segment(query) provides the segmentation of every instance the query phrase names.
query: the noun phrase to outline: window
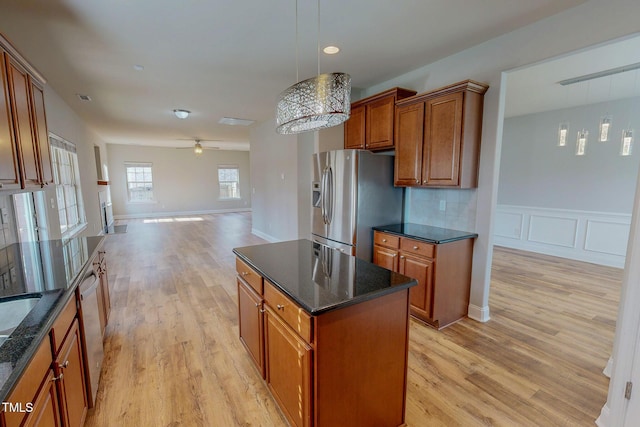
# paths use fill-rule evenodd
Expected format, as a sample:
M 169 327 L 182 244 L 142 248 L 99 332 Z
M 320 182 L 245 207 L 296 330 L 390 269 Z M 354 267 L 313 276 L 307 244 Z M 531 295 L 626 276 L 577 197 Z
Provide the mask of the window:
M 152 163 L 125 163 L 128 199 L 131 202 L 154 202 L 153 190 L 152 167 Z
M 51 133 L 49 137 L 51 148 L 53 173 L 56 190 L 58 210 L 62 237 L 69 237 L 77 232 L 86 225 L 86 220 L 82 196 L 77 154 L 75 145 Z
M 220 199 L 240 199 L 239 182 L 239 167 L 235 165 L 219 165 L 218 168 L 219 196 Z

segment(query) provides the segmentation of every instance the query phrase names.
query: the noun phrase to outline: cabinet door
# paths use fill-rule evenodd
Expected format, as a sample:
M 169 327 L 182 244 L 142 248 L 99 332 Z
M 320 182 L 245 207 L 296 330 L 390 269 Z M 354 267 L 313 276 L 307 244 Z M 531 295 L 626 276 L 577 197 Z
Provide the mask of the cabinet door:
M 462 130 L 462 120 L 464 93 L 458 92 L 426 101 L 426 111 L 422 175 L 423 185 L 440 186 L 459 186 L 459 181 L 461 144 Z
M 380 149 L 394 149 L 394 127 L 395 105 L 395 97 L 389 96 L 366 105 L 366 148 L 371 150 Z
M 266 378 L 269 388 L 291 425 L 302 427 L 311 425 L 311 390 L 312 348 L 303 340 L 272 311 L 266 304 L 265 327 Z
M 5 66 L 3 51 L 0 48 L 0 88 L 0 189 L 13 189 L 20 188 L 20 179 L 17 152 L 13 131 L 13 126 L 10 99 L 8 91 L 8 77 Z
M 410 105 L 398 107 L 396 112 L 395 147 L 396 154 L 395 159 L 394 182 L 396 186 L 420 186 L 423 145 L 424 115 L 424 103 Z
M 433 289 L 433 260 L 426 258 L 419 258 L 404 254 L 400 255 L 399 270 L 400 273 L 418 280 L 418 285 L 410 288 L 410 302 L 412 314 L 424 319 L 431 319 L 433 311 L 432 303 Z
M 385 248 L 374 244 L 373 257 L 373 263 L 387 269 L 398 272 L 398 251 L 391 249 Z
M 345 122 L 344 131 L 344 149 L 365 149 L 365 109 L 364 104 L 351 109 L 350 118 Z
M 44 96 L 43 89 L 30 79 L 33 108 L 34 128 L 34 135 L 36 139 L 36 144 L 39 150 L 41 178 L 42 184 L 46 185 L 53 184 L 54 180 L 52 170 L 51 153 L 48 134 L 45 111 Z
M 47 375 L 41 388 L 36 396 L 33 400 L 33 410 L 22 425 L 26 427 L 60 427 L 63 425 L 60 418 L 58 402 L 56 390 L 56 380 L 53 375 L 53 371 L 49 370 Z
M 40 186 L 40 174 L 38 166 L 38 152 L 35 139 L 32 132 L 32 125 L 33 121 L 30 100 L 30 91 L 29 80 L 27 72 L 9 56 L 5 54 L 7 69 L 8 81 L 12 102 L 14 121 L 15 134 L 17 138 L 18 156 L 20 163 L 20 169 L 24 187 L 31 186 Z
M 239 318 L 239 333 L 241 341 L 254 361 L 263 378 L 265 377 L 264 362 L 264 341 L 263 326 L 262 299 L 247 285 L 237 278 L 238 294 Z
M 103 296 L 104 306 L 105 324 L 107 324 L 110 316 L 111 303 L 110 305 L 110 292 L 108 280 L 108 274 L 106 265 L 106 261 L 102 261 L 99 277 L 100 279 L 100 285 L 102 292 Z
M 88 401 L 86 391 L 86 385 L 79 328 L 77 319 L 75 319 L 66 337 L 55 363 L 56 373 L 60 379 L 57 383 L 60 406 L 64 425 L 70 427 L 80 427 L 83 425 L 88 408 Z

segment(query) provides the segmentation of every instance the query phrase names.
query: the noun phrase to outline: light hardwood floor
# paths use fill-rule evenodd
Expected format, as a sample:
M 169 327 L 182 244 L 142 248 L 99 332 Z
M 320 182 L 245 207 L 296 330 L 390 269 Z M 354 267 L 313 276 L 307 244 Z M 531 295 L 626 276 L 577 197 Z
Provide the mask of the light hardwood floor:
M 105 344 L 106 355 L 96 408 L 90 411 L 85 426 L 282 426 L 287 425 L 238 339 L 237 310 L 233 247 L 265 243 L 251 234 L 251 215 L 246 213 L 195 216 L 202 221 L 183 218 L 119 221 L 128 225 L 128 233 L 107 236 L 106 248 L 112 299 L 112 311 Z M 608 380 L 602 373 L 612 348 L 622 270 L 511 250 L 495 248 L 490 302 L 491 320 L 485 324 L 465 319 L 439 332 L 412 320 L 411 324 L 406 419 L 408 426 L 592 426 L 606 400 Z

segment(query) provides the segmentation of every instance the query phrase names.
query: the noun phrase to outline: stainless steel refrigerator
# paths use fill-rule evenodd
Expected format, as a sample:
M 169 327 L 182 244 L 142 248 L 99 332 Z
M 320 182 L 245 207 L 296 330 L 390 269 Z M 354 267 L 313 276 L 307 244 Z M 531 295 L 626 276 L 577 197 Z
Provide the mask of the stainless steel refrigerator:
M 402 222 L 403 204 L 403 190 L 393 186 L 393 156 L 374 154 L 365 150 L 336 150 L 313 154 L 312 208 L 312 240 L 365 260 L 370 261 L 372 256 L 372 227 Z

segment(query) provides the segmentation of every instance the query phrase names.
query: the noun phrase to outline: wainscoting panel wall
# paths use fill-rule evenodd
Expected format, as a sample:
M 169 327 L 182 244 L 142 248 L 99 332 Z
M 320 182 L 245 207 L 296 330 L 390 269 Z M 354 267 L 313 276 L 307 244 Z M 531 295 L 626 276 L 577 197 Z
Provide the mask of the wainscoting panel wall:
M 632 215 L 586 211 L 542 208 L 510 205 L 497 205 L 494 241 L 495 245 L 518 249 L 610 266 L 623 268 Z

